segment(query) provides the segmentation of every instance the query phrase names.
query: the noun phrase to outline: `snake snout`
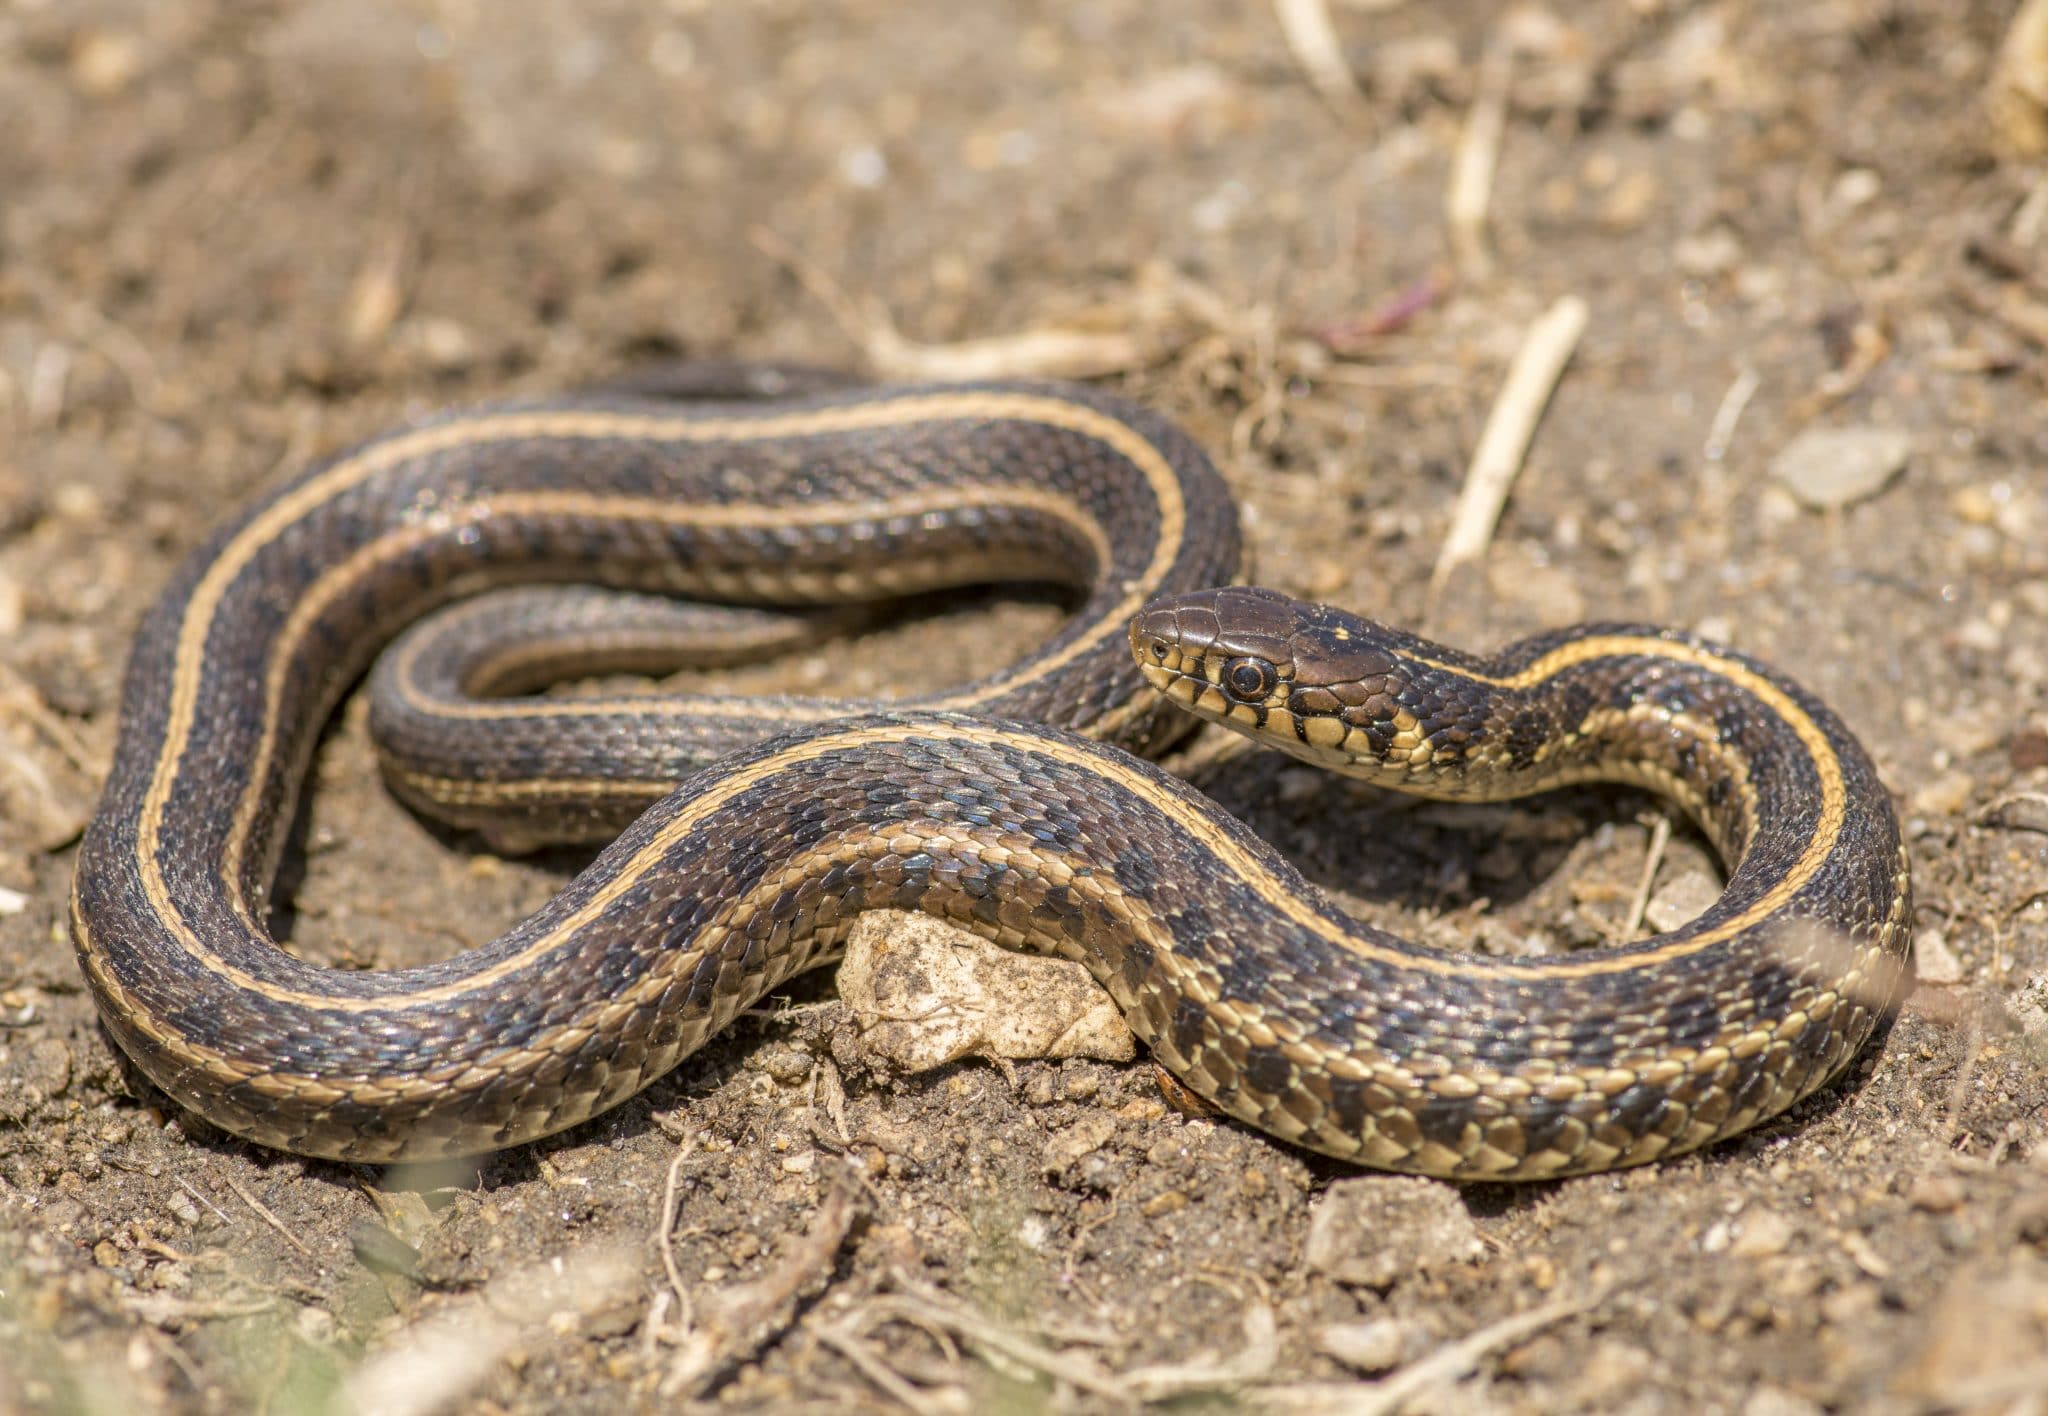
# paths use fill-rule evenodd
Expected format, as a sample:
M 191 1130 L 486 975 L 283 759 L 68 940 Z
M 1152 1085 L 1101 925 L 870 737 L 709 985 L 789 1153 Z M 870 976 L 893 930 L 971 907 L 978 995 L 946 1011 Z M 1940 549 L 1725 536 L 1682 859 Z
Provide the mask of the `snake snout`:
M 1181 593 L 1156 600 L 1134 617 L 1131 628 L 1131 645 L 1141 660 L 1162 658 L 1156 651 L 1159 646 L 1185 653 L 1233 652 L 1253 647 L 1260 641 L 1283 641 L 1297 625 L 1301 603 L 1279 592 L 1253 587 L 1225 587 Z
M 1299 624 L 1302 606 L 1290 597 L 1268 590 L 1249 587 L 1227 587 L 1186 593 L 1157 600 L 1133 619 L 1130 632 L 1133 655 L 1150 685 L 1206 717 L 1227 714 L 1233 705 L 1264 704 L 1291 675 L 1289 641 Z

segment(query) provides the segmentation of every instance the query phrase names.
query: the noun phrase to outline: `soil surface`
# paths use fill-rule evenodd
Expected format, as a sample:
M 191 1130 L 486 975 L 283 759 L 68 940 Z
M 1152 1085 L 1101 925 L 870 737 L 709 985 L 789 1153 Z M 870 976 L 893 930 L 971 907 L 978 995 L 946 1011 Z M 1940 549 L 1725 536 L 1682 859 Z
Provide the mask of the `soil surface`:
M 1269 5 L 625 0 L 11 0 L 0 17 L 0 1410 L 617 1409 L 1114 1409 L 1170 1397 L 1289 1409 L 1740 1411 L 2034 1409 L 2048 1392 L 2048 493 L 2042 375 L 2048 292 L 2041 167 L 2001 156 L 1985 101 L 2011 5 L 1940 0 L 1649 0 L 1547 8 L 1353 0 L 1330 11 L 1346 66 L 1317 87 Z M 259 1151 L 181 1114 L 120 1063 L 74 970 L 65 908 L 76 838 L 109 755 L 128 640 L 170 570 L 226 511 L 305 460 L 443 403 L 557 389 L 675 356 L 792 359 L 892 374 L 1028 367 L 1047 356 L 1186 422 L 1240 493 L 1262 580 L 1482 648 L 1580 618 L 1648 619 L 1696 628 L 1791 669 L 1855 726 L 1896 794 L 1913 845 L 1921 980 L 1889 1036 L 1822 1097 L 1713 1152 L 1623 1174 L 1510 1189 L 1367 1176 L 1174 1106 L 1147 1063 L 965 1061 L 904 1078 L 865 1055 L 826 977 L 758 1011 L 631 1104 L 551 1141 L 438 1174 L 365 1171 Z M 1715 867 L 1696 836 L 1649 796 L 1588 790 L 1498 809 L 1415 808 L 1259 754 L 1209 753 L 1204 787 L 1372 919 L 1434 943 L 1504 954 L 1599 946 L 1624 937 L 1647 868 L 1653 922 L 1686 918 Z M 411 818 L 385 794 L 355 705 L 319 759 L 296 874 L 293 948 L 346 968 L 413 963 L 484 941 L 559 888 L 577 859 L 505 860 Z M 1486 418 L 1531 323 L 1568 298 L 1589 316 L 1485 553 L 1432 594 L 1432 570 Z M 1046 632 L 1059 607 L 1006 596 L 906 618 L 853 654 L 780 667 L 785 686 L 856 657 L 878 690 L 945 680 L 985 641 Z M 1460 145 L 1505 100 L 1480 242 L 1445 217 Z

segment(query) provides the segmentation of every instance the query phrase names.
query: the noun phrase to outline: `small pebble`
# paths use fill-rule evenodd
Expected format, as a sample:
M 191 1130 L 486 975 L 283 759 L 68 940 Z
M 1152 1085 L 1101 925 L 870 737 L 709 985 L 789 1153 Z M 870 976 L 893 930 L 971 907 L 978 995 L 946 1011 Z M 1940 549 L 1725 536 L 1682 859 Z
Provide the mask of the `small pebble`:
M 1968 773 L 1957 770 L 1944 773 L 1916 789 L 1909 798 L 1909 810 L 1912 814 L 1933 817 L 1956 817 L 1963 814 L 1975 785 L 1974 778 Z
M 1674 261 L 1684 274 L 1700 277 L 1721 275 L 1735 268 L 1742 261 L 1744 253 L 1739 237 L 1726 225 L 1715 225 L 1702 233 L 1681 239 L 1674 247 Z
M 1088 1115 L 1049 1138 L 1045 1147 L 1043 1165 L 1046 1173 L 1053 1174 L 1104 1146 L 1117 1133 L 1116 1117 L 1097 1112 Z
M 1923 1174 L 1913 1181 L 1906 1196 L 1913 1208 L 1927 1213 L 1946 1214 L 1961 1208 L 1965 1199 L 1965 1188 L 1954 1176 L 1938 1174 Z
M 795 1047 L 771 1047 L 757 1056 L 756 1065 L 772 1079 L 781 1085 L 795 1085 L 808 1081 L 815 1066 L 814 1059 L 807 1053 Z
M 1806 507 L 1819 510 L 1843 507 L 1877 494 L 1903 467 L 1912 449 L 1912 438 L 1901 430 L 1871 426 L 1842 428 L 1809 427 L 1778 453 L 1771 466 L 1772 475 Z
M 1060 1079 L 1060 1092 L 1063 1098 L 1070 1101 L 1085 1101 L 1093 1098 L 1099 1093 L 1101 1085 L 1099 1076 L 1091 1071 L 1064 1072 Z
M 1941 930 L 1931 927 L 1920 930 L 1914 937 L 1913 946 L 1915 967 L 1918 979 L 1924 983 L 1946 985 L 1960 982 L 1964 975 L 1963 965 L 1950 948 Z
M 143 50 L 137 35 L 124 30 L 96 30 L 87 30 L 73 45 L 70 56 L 70 75 L 79 91 L 92 98 L 110 98 L 126 91 L 143 68 Z
M 2009 759 L 2016 770 L 2026 771 L 2048 765 L 2048 732 L 2036 727 L 2028 727 L 2015 732 L 2007 743 Z
M 1747 1213 L 1741 1221 L 1740 1230 L 1730 1245 L 1730 1252 L 1738 1257 L 1751 1259 L 1773 1257 L 1786 1252 L 1794 1235 L 1794 1228 L 1790 1220 L 1776 1211 L 1760 1210 Z
M 1805 1398 L 1778 1388 L 1761 1387 L 1751 1391 L 1740 1408 L 1741 1416 L 1823 1416 L 1823 1408 Z
M 302 1340 L 315 1345 L 321 1345 L 331 1342 L 335 1337 L 337 1326 L 333 1313 L 324 1308 L 313 1306 L 298 1308 L 294 1316 L 293 1327 L 298 1337 Z
M 1369 1375 L 1386 1372 L 1418 1356 L 1429 1348 L 1432 1340 L 1427 1329 L 1413 1321 L 1396 1318 L 1382 1318 L 1367 1321 L 1328 1324 L 1317 1331 L 1315 1338 L 1318 1349 L 1353 1370 Z
M 1614 1408 L 1632 1394 L 1639 1394 L 1654 1384 L 1650 1381 L 1656 1366 L 1654 1358 L 1642 1348 L 1615 1338 L 1603 1338 L 1596 1341 L 1591 1351 L 1577 1365 L 1579 1374 L 1570 1389 L 1570 1403 L 1573 1408 L 1583 1410 Z

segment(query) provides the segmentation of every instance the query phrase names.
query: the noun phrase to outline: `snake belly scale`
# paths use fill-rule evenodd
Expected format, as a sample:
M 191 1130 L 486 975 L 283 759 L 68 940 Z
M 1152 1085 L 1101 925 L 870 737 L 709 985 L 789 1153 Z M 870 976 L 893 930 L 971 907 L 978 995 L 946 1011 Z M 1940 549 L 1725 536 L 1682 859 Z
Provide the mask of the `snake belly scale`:
M 1452 1176 L 1534 1177 L 1635 1163 L 1703 1145 L 1776 1113 L 1838 1072 L 1892 1004 L 1902 972 L 1910 894 L 1896 820 L 1866 756 L 1826 708 L 1754 663 L 1691 639 L 1632 629 L 1574 630 L 1479 660 L 1261 591 L 1208 592 L 1240 569 L 1235 512 L 1201 453 L 1167 423 L 1097 394 L 1042 385 L 836 392 L 779 405 L 691 408 L 612 397 L 479 410 L 390 435 L 311 471 L 233 520 L 185 565 L 143 627 L 127 678 L 115 767 L 80 854 L 72 917 L 79 958 L 111 1034 L 171 1097 L 241 1136 L 301 1153 L 367 1161 L 485 1152 L 569 1127 L 632 1095 L 791 974 L 829 959 L 862 909 L 921 908 L 1012 946 L 1087 963 L 1161 1061 L 1228 1112 L 1302 1145 L 1378 1166 Z M 549 905 L 484 947 L 423 968 L 352 974 L 309 965 L 278 949 L 263 925 L 276 858 L 322 722 L 380 645 L 435 604 L 513 580 L 564 579 L 801 605 L 1022 575 L 1085 586 L 1082 609 L 1050 642 L 985 681 L 898 712 L 848 718 L 846 705 L 759 704 L 776 737 L 721 757 L 642 815 Z M 1155 751 L 1189 721 L 1184 707 L 1316 760 L 1433 795 L 1490 798 L 1600 777 L 1665 789 L 1700 820 L 1732 865 L 1716 907 L 1676 933 L 1593 956 L 1499 961 L 1428 951 L 1349 919 L 1228 814 L 1129 751 Z M 602 789 L 544 755 L 511 769 L 474 766 L 452 749 L 435 775 L 464 795 L 601 812 Z

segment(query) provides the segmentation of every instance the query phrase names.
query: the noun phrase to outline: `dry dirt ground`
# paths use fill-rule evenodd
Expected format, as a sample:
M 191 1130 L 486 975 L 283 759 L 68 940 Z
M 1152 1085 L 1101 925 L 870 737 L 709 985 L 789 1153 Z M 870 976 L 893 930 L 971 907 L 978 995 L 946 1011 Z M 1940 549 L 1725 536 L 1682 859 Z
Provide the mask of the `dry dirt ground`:
M 1741 1411 L 2039 1410 L 2048 1393 L 2048 705 L 2048 427 L 2040 415 L 2048 304 L 2043 167 L 2002 153 L 1984 101 L 2012 5 L 1931 0 L 1657 0 L 1541 6 L 1353 0 L 1329 11 L 1346 66 L 1313 83 L 1269 5 L 656 0 L 7 0 L 0 8 L 0 1410 L 636 1409 L 690 1400 L 745 1409 L 1126 1407 L 1145 1398 L 1278 1409 Z M 1483 646 L 1577 618 L 1647 618 L 1700 628 L 1793 669 L 1839 708 L 1873 750 L 1910 826 L 1922 980 L 1892 1032 L 1837 1089 L 1733 1145 L 1634 1173 L 1512 1189 L 1371 1178 L 1170 1106 L 1146 1064 L 966 1062 L 907 1079 L 870 1065 L 825 979 L 763 1011 L 615 1114 L 463 1172 L 388 1175 L 261 1152 L 182 1116 L 120 1067 L 73 969 L 64 910 L 75 840 L 108 754 L 127 639 L 172 566 L 230 506 L 305 459 L 440 403 L 561 387 L 676 354 L 792 358 L 896 373 L 961 367 L 961 342 L 1038 331 L 994 356 L 1075 358 L 1196 430 L 1243 498 L 1263 580 Z M 1207 787 L 1368 916 L 1445 945 L 1514 953 L 1612 942 L 1646 871 L 1676 911 L 1707 857 L 1650 797 L 1594 790 L 1488 811 L 1411 810 L 1256 755 L 1214 766 Z M 319 761 L 297 890 L 295 949 L 350 968 L 424 960 L 485 939 L 553 892 L 576 861 L 501 862 L 394 807 L 350 711 Z M 1589 317 L 1485 556 L 1432 597 L 1430 574 L 1487 413 L 1531 322 L 1568 297 Z M 942 679 L 992 633 L 1043 633 L 1057 608 L 1001 599 L 893 627 L 863 656 L 877 688 Z M 1796 437 L 1873 429 L 1898 473 L 1830 507 L 1805 505 L 1776 473 Z M 1482 246 L 1454 234 L 1444 212 L 1461 141 L 1502 117 Z

